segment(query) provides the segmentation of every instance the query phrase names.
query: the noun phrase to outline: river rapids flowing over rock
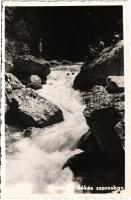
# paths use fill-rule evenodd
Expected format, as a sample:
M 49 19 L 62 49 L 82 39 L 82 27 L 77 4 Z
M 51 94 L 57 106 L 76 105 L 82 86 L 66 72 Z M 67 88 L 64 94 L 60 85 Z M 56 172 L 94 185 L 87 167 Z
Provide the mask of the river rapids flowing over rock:
M 85 107 L 82 103 L 79 91 L 75 91 L 72 87 L 73 81 L 75 77 L 78 72 L 80 66 L 76 65 L 67 67 L 62 66 L 52 69 L 52 71 L 48 77 L 47 83 L 43 87 L 42 89 L 38 90 L 38 93 L 45 98 L 60 107 L 63 113 L 64 117 L 64 121 L 48 127 L 39 129 L 35 128 L 36 132 L 34 137 L 30 138 L 22 138 L 16 142 L 12 144 L 15 151 L 11 155 L 7 155 L 7 192 L 13 194 L 49 194 L 53 193 L 57 194 L 62 193 L 75 193 L 75 187 L 77 183 L 73 181 L 73 177 L 72 173 L 67 167 L 62 171 L 62 167 L 69 157 L 77 153 L 81 152 L 81 150 L 77 149 L 77 143 L 81 136 L 86 132 L 88 128 L 85 119 L 83 115 L 83 111 Z

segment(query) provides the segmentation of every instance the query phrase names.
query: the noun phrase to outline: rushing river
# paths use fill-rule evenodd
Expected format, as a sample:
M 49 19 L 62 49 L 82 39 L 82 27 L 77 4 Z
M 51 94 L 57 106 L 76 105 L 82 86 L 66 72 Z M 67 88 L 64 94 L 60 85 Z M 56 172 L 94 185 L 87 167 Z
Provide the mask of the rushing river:
M 83 115 L 84 106 L 81 101 L 79 91 L 75 91 L 72 87 L 72 85 L 74 78 L 78 72 L 79 68 L 80 67 L 76 66 L 72 66 L 72 71 L 70 71 L 71 66 L 67 68 L 62 67 L 58 67 L 52 70 L 51 74 L 48 77 L 47 83 L 43 87 L 41 90 L 37 90 L 39 94 L 60 107 L 63 113 L 64 117 L 64 121 L 48 127 L 42 129 L 33 139 L 29 138 L 23 138 L 13 144 L 17 150 L 13 155 L 8 155 L 7 158 L 7 185 L 6 183 L 7 192 L 13 194 L 35 194 L 66 193 L 75 193 L 74 189 L 76 184 L 73 180 L 72 172 L 68 168 L 61 170 L 63 165 L 69 157 L 81 151 L 77 149 L 76 145 L 81 136 L 86 132 L 88 128 L 85 119 Z M 78 70 L 73 71 L 74 67 L 78 68 Z

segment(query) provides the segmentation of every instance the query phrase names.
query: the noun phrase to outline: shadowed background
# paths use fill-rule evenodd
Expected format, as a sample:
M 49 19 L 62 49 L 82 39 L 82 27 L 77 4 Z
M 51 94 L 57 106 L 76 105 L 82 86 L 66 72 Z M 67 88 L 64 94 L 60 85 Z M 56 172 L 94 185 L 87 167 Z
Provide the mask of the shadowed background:
M 82 61 L 88 52 L 88 44 L 92 44 L 97 47 L 98 38 L 102 37 L 105 42 L 105 45 L 108 46 L 111 44 L 113 34 L 116 32 L 120 33 L 122 38 L 123 27 L 122 26 L 122 6 L 75 6 L 71 7 L 66 7 L 6 7 L 6 37 L 17 40 L 26 42 L 31 49 L 31 54 L 37 55 L 38 49 L 39 39 L 42 38 L 43 40 L 43 52 L 44 56 L 48 59 L 55 59 L 62 60 L 62 59 Z

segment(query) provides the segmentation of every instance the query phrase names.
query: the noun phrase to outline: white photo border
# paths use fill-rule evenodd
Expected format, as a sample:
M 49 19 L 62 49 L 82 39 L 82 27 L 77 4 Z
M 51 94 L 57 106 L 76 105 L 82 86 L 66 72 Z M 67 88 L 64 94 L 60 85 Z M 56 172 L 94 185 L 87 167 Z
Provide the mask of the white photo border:
M 2 91 L 1 104 L 1 123 L 2 121 L 1 128 L 1 155 L 2 153 L 1 162 L 1 199 L 58 199 L 95 199 L 107 199 L 105 200 L 112 199 L 131 199 L 131 132 L 130 134 L 131 128 L 131 77 L 131 67 L 130 54 L 131 38 L 130 33 L 131 35 L 131 30 L 129 30 L 129 19 L 131 19 L 131 13 L 129 3 L 131 7 L 131 0 L 126 0 L 121 1 L 121 0 L 107 1 L 103 0 L 99 1 L 90 0 L 76 1 L 48 1 L 44 0 L 40 1 L 24 1 L 26 0 L 20 1 L 8 1 L 6 0 L 1 2 L 1 11 L 2 9 L 1 17 L 2 27 L 1 25 L 2 41 L 1 55 L 2 65 L 1 72 L 2 82 L 1 87 Z M 124 34 L 124 72 L 125 72 L 124 76 L 125 84 L 125 97 L 126 95 L 125 102 L 125 148 L 126 146 L 125 153 L 125 189 L 122 193 L 118 194 L 65 194 L 45 194 L 39 195 L 41 194 L 23 195 L 12 195 L 6 194 L 6 174 L 5 170 L 6 166 L 5 153 L 5 100 L 5 45 L 5 6 L 62 6 L 108 6 L 112 5 L 119 5 L 123 6 L 123 24 L 124 30 L 123 28 Z

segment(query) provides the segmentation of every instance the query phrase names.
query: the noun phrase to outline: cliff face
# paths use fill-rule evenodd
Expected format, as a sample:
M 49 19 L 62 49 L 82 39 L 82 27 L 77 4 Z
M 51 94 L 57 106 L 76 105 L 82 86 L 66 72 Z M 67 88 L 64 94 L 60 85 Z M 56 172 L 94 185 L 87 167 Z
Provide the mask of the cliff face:
M 114 47 L 109 47 L 103 50 L 96 59 L 92 60 L 92 62 L 88 63 L 90 64 L 84 63 L 79 73 L 76 77 L 74 81 L 74 86 L 77 90 L 78 89 L 84 90 L 89 89 L 94 85 L 101 85 L 105 86 L 106 84 L 106 78 L 111 75 L 121 76 L 124 75 L 124 69 L 123 50 L 123 41 L 119 41 Z
M 115 186 L 124 188 L 125 174 L 125 153 L 124 149 L 125 137 L 124 111 L 124 94 L 122 93 L 109 94 L 103 86 L 94 86 L 90 91 L 85 93 L 84 98 L 85 104 L 86 102 L 86 107 L 84 111 L 84 115 L 87 123 L 89 127 L 89 131 L 82 136 L 78 142 L 78 146 L 83 152 L 75 155 L 68 159 L 66 163 L 64 164 L 63 168 L 69 167 L 73 173 L 77 181 L 79 179 L 80 186 L 91 186 L 95 189 L 91 192 L 99 193 L 104 191 L 97 191 L 96 188 L 100 186 L 109 187 Z M 105 188 L 105 192 L 112 192 Z
M 30 12 L 30 10 L 22 9 L 18 9 L 18 7 L 5 7 L 5 54 L 5 66 L 6 72 L 12 73 L 13 69 L 13 64 L 12 64 L 14 57 L 21 55 L 27 55 L 29 54 L 37 56 L 36 51 L 37 50 L 38 51 L 39 38 L 40 38 L 38 31 L 38 22 L 33 12 Z
M 22 45 L 25 44 L 30 48 L 32 54 L 34 53 L 35 43 L 37 43 L 40 36 L 39 35 L 38 28 L 39 30 L 39 23 L 35 15 L 30 9 L 25 9 L 27 8 L 20 9 L 17 7 L 6 7 L 5 10 L 5 35 L 6 39 L 9 39 L 9 41 L 12 41 L 16 44 L 13 44 L 17 47 L 19 42 L 19 45 L 21 45 L 21 48 L 16 50 L 19 52 L 17 53 L 21 52 L 22 54 Z
M 124 114 L 125 110 L 124 103 L 124 77 L 122 76 L 124 72 L 123 59 L 123 44 L 121 40 L 113 47 L 104 50 L 97 58 L 87 65 L 85 62 L 82 67 L 80 73 L 76 77 L 74 83 L 75 87 L 86 91 L 82 93 L 83 102 L 87 105 L 83 113 L 86 119 L 86 121 L 89 127 L 89 131 L 83 135 L 80 139 L 78 143 L 78 147 L 84 151 L 68 159 L 63 168 L 68 167 L 71 169 L 76 179 L 80 176 L 80 184 L 88 186 L 89 185 L 93 186 L 94 188 L 93 192 L 100 192 L 96 190 L 96 186 L 111 186 L 115 185 L 124 188 L 124 182 L 125 150 L 125 131 Z M 108 193 L 108 189 L 104 191 Z

